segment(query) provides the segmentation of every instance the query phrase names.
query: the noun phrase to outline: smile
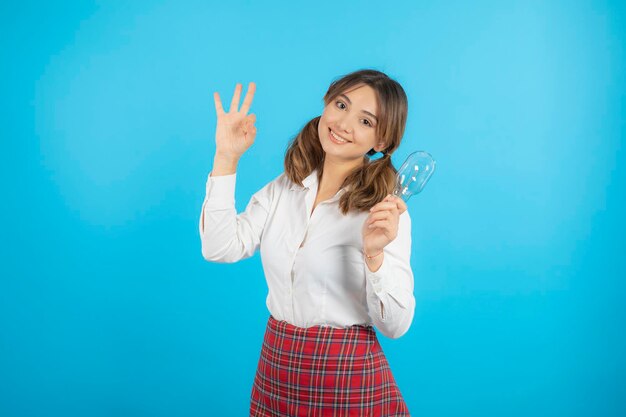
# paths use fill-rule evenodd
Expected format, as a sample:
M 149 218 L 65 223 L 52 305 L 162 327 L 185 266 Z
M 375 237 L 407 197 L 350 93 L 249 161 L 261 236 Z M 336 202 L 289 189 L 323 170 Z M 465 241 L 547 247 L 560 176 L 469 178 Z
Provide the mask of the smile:
M 335 143 L 338 144 L 342 144 L 349 143 L 351 142 L 337 135 L 330 129 L 329 130 L 330 134 L 329 135 L 330 140 Z

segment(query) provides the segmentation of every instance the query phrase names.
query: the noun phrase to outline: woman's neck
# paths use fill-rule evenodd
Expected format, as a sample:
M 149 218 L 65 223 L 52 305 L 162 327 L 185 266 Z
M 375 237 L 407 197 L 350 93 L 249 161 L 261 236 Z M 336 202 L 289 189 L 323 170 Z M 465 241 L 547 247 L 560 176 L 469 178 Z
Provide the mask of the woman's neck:
M 333 195 L 339 191 L 344 181 L 347 177 L 355 168 L 363 163 L 362 161 L 356 161 L 355 163 L 339 162 L 326 158 L 324 161 L 322 176 L 318 188 L 318 194 Z

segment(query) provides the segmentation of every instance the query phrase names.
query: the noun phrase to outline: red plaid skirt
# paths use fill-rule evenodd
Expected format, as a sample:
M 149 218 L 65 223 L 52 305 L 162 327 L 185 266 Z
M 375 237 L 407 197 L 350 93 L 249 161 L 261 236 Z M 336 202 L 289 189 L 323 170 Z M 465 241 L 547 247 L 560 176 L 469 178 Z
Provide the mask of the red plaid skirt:
M 339 417 L 343 416 L 384 417 L 409 416 L 409 411 L 401 395 L 372 326 L 355 325 L 345 329 L 319 325 L 307 328 L 297 327 L 285 321 L 279 321 L 270 315 L 265 334 L 251 395 L 250 416 L 292 417 L 299 416 L 315 417 L 328 416 Z

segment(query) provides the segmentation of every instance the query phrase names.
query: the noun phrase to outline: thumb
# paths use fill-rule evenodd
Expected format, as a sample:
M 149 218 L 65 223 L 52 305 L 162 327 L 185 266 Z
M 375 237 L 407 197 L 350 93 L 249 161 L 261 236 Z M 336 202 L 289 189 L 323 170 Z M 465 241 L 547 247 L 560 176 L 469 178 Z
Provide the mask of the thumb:
M 252 138 L 254 138 L 257 130 L 253 123 L 247 122 L 249 123 L 246 123 L 244 130 L 245 133 Z

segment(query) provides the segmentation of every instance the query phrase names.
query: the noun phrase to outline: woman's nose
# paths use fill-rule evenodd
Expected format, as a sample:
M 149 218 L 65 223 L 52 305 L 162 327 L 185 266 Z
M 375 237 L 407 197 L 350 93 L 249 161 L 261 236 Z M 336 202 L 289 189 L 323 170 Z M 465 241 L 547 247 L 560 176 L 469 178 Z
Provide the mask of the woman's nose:
M 347 121 L 345 117 L 341 119 L 340 118 L 338 125 L 339 129 L 345 132 L 348 132 L 349 134 L 350 130 L 349 124 Z

